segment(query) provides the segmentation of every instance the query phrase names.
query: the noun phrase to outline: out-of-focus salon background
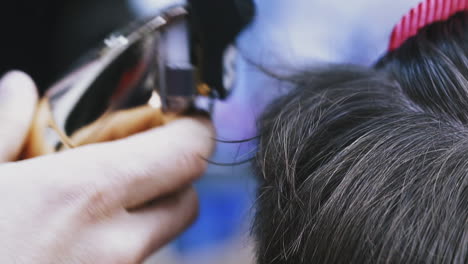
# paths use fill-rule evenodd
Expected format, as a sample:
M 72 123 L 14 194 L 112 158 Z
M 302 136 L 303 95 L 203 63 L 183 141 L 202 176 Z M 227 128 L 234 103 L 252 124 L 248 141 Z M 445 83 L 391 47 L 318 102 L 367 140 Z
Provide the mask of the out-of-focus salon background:
M 31 75 L 42 92 L 67 71 L 74 62 L 88 50 L 97 46 L 113 31 L 122 27 L 134 20 L 152 15 L 165 0 L 69 0 L 65 1 L 53 0 L 4 0 L 0 5 L 1 38 L 0 51 L 0 76 L 10 69 L 20 69 Z M 236 166 L 210 166 L 205 176 L 196 184 L 201 205 L 200 215 L 195 224 L 173 243 L 156 254 L 148 263 L 182 264 L 211 263 L 252 263 L 252 249 L 249 237 L 249 225 L 253 212 L 254 189 L 255 185 L 248 164 Z M 238 108 L 243 106 L 235 103 L 226 103 L 214 116 L 220 138 L 228 140 L 237 140 L 246 138 L 253 128 L 244 126 L 249 122 L 239 121 L 238 116 L 241 112 Z M 213 159 L 218 162 L 229 163 L 249 157 L 248 153 L 253 144 L 220 144 Z M 230 131 L 236 126 L 242 129 Z M 253 112 L 251 117 L 246 117 L 252 121 L 254 117 Z M 242 96 L 236 100 L 242 101 Z

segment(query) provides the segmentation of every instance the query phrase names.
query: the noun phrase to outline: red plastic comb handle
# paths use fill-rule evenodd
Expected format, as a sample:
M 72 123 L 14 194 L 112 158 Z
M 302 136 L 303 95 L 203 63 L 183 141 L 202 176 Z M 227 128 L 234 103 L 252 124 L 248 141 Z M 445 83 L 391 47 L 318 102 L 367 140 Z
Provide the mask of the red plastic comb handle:
M 389 51 L 392 51 L 398 48 L 408 39 L 417 34 L 420 29 L 435 22 L 446 20 L 456 13 L 461 11 L 468 10 L 468 0 L 425 0 L 416 7 L 410 10 L 395 27 L 392 33 L 389 47 Z

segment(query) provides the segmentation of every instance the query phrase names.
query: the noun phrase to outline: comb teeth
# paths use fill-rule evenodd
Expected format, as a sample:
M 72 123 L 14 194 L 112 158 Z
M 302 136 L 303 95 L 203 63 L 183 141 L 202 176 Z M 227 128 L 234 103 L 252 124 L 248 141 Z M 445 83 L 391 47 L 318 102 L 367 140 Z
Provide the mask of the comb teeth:
M 435 22 L 446 20 L 456 13 L 461 11 L 468 10 L 468 0 L 425 0 L 403 17 L 401 21 L 394 28 L 392 33 L 389 47 L 389 51 L 392 51 L 398 48 L 408 39 L 417 34 L 420 29 Z

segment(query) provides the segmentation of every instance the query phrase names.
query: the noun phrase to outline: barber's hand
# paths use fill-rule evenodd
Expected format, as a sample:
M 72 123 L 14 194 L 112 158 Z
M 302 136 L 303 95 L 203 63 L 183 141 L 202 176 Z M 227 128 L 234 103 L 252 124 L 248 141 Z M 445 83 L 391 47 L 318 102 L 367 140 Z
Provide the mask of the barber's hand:
M 206 164 L 202 157 L 209 157 L 213 147 L 213 130 L 208 120 L 183 118 L 162 127 L 118 141 L 93 145 L 25 161 L 0 164 L 0 263 L 141 263 L 146 257 L 176 236 L 193 221 L 197 213 L 197 196 L 190 186 L 204 171 Z M 33 83 L 25 74 L 13 73 L 6 76 L 0 83 L 0 158 L 3 162 L 14 160 L 19 152 L 32 116 L 37 97 Z

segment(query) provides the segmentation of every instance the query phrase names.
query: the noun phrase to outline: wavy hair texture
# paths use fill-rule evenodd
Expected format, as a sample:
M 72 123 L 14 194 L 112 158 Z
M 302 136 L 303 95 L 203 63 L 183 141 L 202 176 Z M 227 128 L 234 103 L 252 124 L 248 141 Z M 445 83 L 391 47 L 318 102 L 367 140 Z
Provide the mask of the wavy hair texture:
M 428 26 L 398 49 L 386 56 L 372 69 L 348 65 L 334 65 L 308 71 L 295 77 L 296 88 L 287 95 L 275 101 L 259 121 L 260 140 L 254 164 L 259 182 L 257 209 L 253 227 L 257 248 L 257 260 L 258 264 L 394 263 L 468 263 L 468 26 L 468 13 L 459 13 L 448 20 Z

